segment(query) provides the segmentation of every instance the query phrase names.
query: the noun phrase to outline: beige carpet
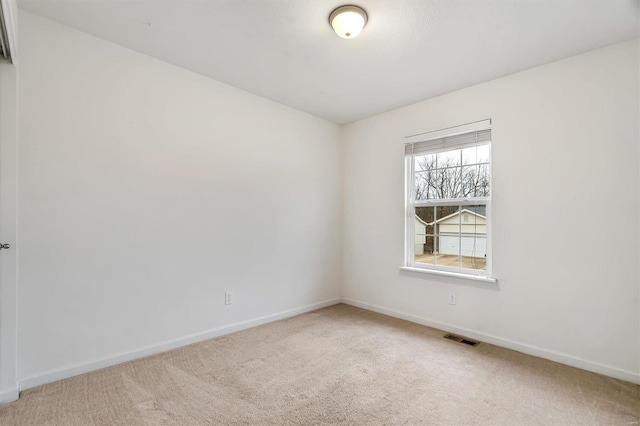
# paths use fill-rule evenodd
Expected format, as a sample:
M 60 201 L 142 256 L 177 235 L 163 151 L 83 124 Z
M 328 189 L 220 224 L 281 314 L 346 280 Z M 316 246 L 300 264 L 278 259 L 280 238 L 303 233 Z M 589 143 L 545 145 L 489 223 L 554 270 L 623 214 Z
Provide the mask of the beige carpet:
M 0 408 L 0 425 L 56 424 L 60 425 L 219 424 L 427 424 L 431 425 L 498 424 L 520 425 L 551 424 L 637 425 L 640 414 L 640 387 L 635 385 L 486 344 L 472 347 L 442 339 L 443 332 L 345 305 L 337 305 L 328 308 L 143 359 L 25 391 L 19 401 Z

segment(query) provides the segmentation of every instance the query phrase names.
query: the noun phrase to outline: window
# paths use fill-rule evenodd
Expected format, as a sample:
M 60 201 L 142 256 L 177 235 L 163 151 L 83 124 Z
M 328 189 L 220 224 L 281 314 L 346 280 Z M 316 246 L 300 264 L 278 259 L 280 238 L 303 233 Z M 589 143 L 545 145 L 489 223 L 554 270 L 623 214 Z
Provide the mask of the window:
M 406 164 L 406 266 L 431 271 L 489 277 L 491 272 L 490 210 L 491 206 L 491 120 L 480 122 L 406 138 L 405 150 Z

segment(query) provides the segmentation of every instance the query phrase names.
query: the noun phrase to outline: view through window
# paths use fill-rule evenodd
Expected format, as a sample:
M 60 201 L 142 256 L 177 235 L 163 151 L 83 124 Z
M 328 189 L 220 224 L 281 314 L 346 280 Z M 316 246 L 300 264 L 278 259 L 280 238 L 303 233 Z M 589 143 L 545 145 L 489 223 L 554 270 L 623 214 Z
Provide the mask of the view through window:
M 491 161 L 491 129 L 484 129 L 467 133 L 422 140 L 406 145 L 407 167 L 407 264 L 414 267 L 487 275 L 490 268 L 489 257 L 490 239 L 488 234 L 491 187 L 490 167 Z

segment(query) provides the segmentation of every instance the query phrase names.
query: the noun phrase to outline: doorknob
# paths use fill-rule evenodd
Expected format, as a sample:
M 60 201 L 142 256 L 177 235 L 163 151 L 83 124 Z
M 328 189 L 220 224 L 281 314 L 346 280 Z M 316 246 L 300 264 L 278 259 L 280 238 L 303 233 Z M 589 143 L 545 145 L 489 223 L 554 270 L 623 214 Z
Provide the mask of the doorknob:
M 4 249 L 8 249 L 10 248 L 10 244 L 6 243 L 4 244 L 0 244 L 0 250 Z

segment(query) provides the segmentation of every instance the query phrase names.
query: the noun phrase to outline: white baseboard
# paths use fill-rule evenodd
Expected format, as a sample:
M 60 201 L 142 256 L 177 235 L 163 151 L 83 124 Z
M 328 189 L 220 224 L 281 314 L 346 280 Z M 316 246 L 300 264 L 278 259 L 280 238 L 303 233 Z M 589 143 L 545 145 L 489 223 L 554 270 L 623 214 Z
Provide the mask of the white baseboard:
M 12 402 L 17 400 L 19 396 L 18 384 L 16 383 L 15 387 L 13 388 L 7 389 L 0 391 L 0 405 Z
M 342 298 L 342 303 L 369 310 L 379 313 L 441 330 L 466 336 L 491 344 L 574 367 L 633 383 L 640 384 L 640 374 L 591 361 L 586 360 L 562 353 L 514 341 L 496 336 L 449 324 L 378 306 L 348 298 Z
M 136 350 L 125 352 L 102 358 L 46 371 L 19 379 L 19 390 L 23 390 L 71 377 L 119 364 L 140 358 L 164 352 L 184 346 L 235 332 L 297 315 L 340 303 L 340 297 L 304 306 L 281 312 L 264 316 L 250 320 L 240 322 L 162 342 L 158 344 L 145 347 Z

